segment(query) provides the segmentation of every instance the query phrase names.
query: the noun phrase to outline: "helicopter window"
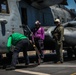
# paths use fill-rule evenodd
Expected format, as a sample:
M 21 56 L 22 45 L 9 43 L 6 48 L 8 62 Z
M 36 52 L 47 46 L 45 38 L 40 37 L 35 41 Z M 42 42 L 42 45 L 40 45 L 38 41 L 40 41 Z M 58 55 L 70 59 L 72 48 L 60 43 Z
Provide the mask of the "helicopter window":
M 64 23 L 64 18 L 62 16 L 62 23 Z
M 7 0 L 0 0 L 0 13 L 9 13 Z

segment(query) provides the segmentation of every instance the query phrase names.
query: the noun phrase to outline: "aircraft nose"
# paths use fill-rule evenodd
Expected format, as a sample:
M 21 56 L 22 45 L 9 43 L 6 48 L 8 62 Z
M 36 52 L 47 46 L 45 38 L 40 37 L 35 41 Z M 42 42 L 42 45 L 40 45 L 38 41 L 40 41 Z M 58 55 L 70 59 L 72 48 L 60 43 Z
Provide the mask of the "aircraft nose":
M 70 31 L 66 29 L 64 29 L 64 36 L 69 36 L 70 35 Z
M 70 41 L 71 37 L 71 33 L 68 29 L 64 29 L 64 40 L 67 41 L 65 42 Z

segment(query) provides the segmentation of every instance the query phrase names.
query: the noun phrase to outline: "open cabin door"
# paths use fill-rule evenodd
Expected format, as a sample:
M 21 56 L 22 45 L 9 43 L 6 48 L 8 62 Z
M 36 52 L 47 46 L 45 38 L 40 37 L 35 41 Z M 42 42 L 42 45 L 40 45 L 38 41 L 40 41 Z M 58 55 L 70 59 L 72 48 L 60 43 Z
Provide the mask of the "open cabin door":
M 28 25 L 27 24 L 27 9 L 25 8 L 21 8 L 22 18 L 22 24 Z
M 22 27 L 24 32 L 24 36 L 25 34 L 28 38 L 30 34 L 30 32 L 27 26 L 27 9 L 25 8 L 21 8 L 21 10 L 22 16 L 21 14 L 22 20 Z

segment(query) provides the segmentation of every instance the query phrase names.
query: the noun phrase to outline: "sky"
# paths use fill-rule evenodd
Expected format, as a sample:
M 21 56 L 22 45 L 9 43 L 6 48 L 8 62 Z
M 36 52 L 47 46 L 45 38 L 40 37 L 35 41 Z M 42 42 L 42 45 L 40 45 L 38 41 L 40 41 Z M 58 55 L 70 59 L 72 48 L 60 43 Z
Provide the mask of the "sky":
M 74 0 L 67 0 L 68 4 L 68 6 L 65 6 L 70 9 L 75 9 L 76 12 L 76 2 L 75 4 Z

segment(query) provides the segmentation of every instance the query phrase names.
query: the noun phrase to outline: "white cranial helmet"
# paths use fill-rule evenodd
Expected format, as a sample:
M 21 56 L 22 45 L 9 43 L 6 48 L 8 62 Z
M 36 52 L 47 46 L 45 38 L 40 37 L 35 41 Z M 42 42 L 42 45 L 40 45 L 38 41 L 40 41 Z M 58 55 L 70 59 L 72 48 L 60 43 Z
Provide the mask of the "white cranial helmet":
M 42 24 L 38 21 L 36 21 L 35 24 Z
M 55 19 L 54 23 L 55 22 L 61 23 L 60 22 L 60 20 L 59 19 Z

